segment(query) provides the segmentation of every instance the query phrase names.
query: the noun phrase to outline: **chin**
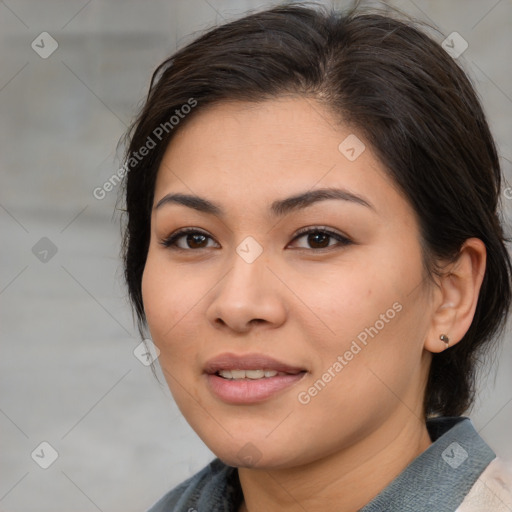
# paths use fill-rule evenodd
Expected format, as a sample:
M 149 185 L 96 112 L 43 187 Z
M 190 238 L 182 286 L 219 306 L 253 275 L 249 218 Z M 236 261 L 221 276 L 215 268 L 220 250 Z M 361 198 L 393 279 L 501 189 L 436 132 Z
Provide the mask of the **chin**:
M 223 462 L 227 465 L 238 468 L 259 469 L 263 470 L 272 469 L 279 469 L 290 468 L 308 462 L 298 460 L 297 455 L 297 448 L 287 447 L 285 452 L 282 444 L 273 445 L 269 440 L 258 442 L 258 440 L 234 442 L 231 439 L 228 444 L 221 447 L 217 446 L 208 445 L 209 449 Z M 289 449 L 294 453 L 286 453 Z

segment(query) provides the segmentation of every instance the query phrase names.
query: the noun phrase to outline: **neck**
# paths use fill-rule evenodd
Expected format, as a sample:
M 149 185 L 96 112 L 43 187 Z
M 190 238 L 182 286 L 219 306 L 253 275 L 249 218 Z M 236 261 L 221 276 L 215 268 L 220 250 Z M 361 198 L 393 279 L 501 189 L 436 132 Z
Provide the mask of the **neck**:
M 321 459 L 298 466 L 282 469 L 259 469 L 239 468 L 238 473 L 244 497 L 244 502 L 238 511 L 257 512 L 261 511 L 272 512 L 282 511 L 289 512 L 312 512 L 332 510 L 335 503 L 336 512 L 356 512 L 367 504 L 395 478 L 407 465 L 432 444 L 425 423 L 415 418 L 411 421 L 410 410 L 396 418 L 391 418 L 357 443 Z

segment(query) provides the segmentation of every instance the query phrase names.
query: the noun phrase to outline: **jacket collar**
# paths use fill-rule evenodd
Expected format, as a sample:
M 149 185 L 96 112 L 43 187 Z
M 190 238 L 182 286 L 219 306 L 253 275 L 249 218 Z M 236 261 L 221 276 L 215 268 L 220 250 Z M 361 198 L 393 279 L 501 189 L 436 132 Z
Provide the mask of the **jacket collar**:
M 402 512 L 455 511 L 485 469 L 496 455 L 480 436 L 468 417 L 441 417 L 427 419 L 427 428 L 433 444 L 417 457 L 382 491 L 359 512 L 366 512 L 401 511 Z

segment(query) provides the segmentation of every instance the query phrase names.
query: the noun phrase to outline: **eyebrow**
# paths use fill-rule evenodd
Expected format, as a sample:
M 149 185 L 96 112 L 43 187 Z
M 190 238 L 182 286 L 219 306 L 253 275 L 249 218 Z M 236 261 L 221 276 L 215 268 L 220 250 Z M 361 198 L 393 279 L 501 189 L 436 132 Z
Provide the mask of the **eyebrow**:
M 274 201 L 270 207 L 270 212 L 273 217 L 283 216 L 293 211 L 300 210 L 320 201 L 333 199 L 346 201 L 364 206 L 375 211 L 375 207 L 367 200 L 360 196 L 343 189 L 335 188 L 323 188 L 302 193 L 283 199 Z M 204 213 L 211 214 L 221 217 L 225 217 L 225 212 L 221 206 L 206 199 L 198 196 L 179 193 L 168 194 L 158 201 L 155 207 L 155 210 L 167 204 L 179 204 L 196 210 Z

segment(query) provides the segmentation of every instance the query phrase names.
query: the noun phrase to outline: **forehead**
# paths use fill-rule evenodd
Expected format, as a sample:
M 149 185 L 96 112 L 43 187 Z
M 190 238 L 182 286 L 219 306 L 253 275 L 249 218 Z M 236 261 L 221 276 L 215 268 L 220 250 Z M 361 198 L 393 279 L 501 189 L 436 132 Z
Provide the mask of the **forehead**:
M 155 203 L 169 191 L 223 198 L 227 202 L 251 204 L 293 194 L 320 187 L 341 187 L 355 193 L 364 191 L 367 196 L 394 195 L 396 201 L 398 194 L 383 167 L 361 135 L 336 121 L 333 115 L 322 105 L 312 99 L 299 97 L 284 97 L 257 103 L 235 102 L 218 103 L 194 114 L 175 135 L 167 149 L 158 172 L 155 191 Z

